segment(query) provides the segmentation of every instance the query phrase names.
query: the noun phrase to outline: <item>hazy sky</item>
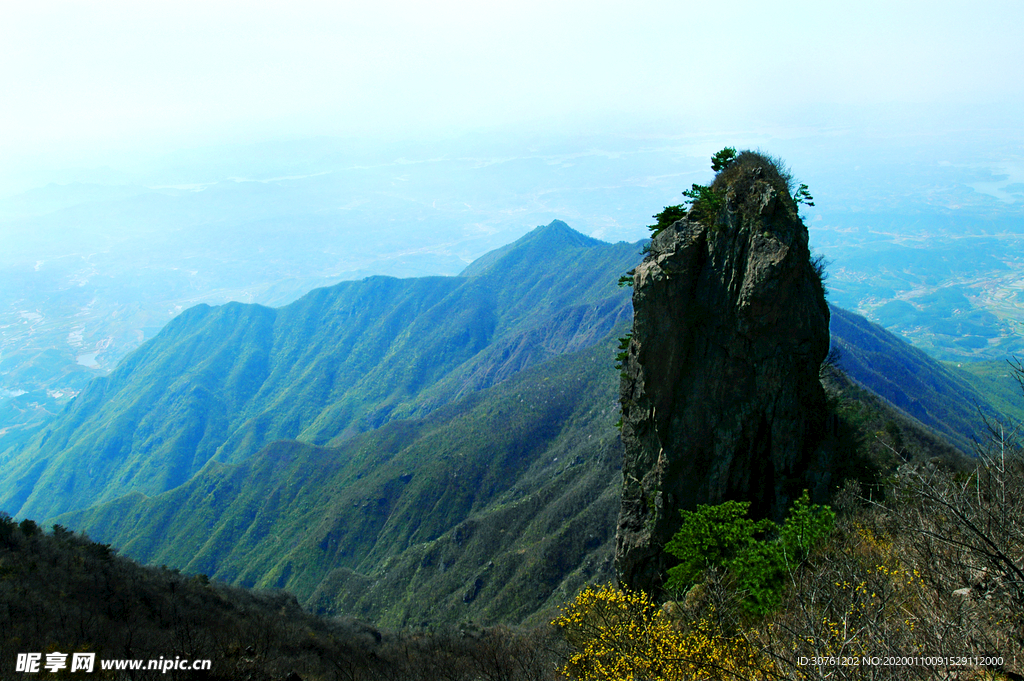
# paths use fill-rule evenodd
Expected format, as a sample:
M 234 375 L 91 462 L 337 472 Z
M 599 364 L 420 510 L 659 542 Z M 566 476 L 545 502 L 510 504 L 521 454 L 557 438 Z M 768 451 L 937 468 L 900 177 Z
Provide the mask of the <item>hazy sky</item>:
M 877 111 L 929 112 L 925 126 L 960 117 L 966 107 L 982 126 L 989 114 L 1002 125 L 1019 121 L 1024 95 L 1024 3 L 1020 1 L 908 2 L 678 2 L 437 1 L 231 3 L 206 0 L 202 2 L 62 2 L 3 3 L 0 7 L 0 152 L 10 158 L 122 148 L 148 149 L 315 134 L 413 136 L 517 124 L 562 131 L 636 125 L 703 128 L 789 124 L 823 126 L 876 116 Z

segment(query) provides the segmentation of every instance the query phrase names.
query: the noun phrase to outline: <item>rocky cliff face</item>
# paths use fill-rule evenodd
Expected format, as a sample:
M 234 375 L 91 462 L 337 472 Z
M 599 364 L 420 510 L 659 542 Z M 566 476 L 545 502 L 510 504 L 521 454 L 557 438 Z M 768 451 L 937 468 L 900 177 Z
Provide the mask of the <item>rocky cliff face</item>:
M 780 517 L 805 487 L 821 499 L 828 485 L 825 395 L 817 374 L 829 347 L 829 313 L 819 275 L 810 260 L 807 230 L 800 219 L 786 179 L 769 159 L 746 151 L 716 177 L 713 196 L 656 236 L 646 257 L 634 274 L 634 322 L 621 382 L 624 448 L 622 503 L 617 536 L 617 557 L 620 580 L 637 589 L 656 590 L 668 565 L 662 547 L 680 526 L 679 510 L 733 499 L 751 501 L 752 515 Z

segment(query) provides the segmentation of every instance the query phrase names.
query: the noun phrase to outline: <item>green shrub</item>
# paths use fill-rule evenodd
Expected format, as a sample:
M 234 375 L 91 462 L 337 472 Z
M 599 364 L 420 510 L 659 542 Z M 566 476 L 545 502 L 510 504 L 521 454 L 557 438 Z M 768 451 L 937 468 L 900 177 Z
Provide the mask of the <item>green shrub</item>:
M 712 156 L 712 168 L 713 172 L 717 173 L 726 168 L 737 157 L 737 150 L 732 147 L 726 147 Z
M 679 204 L 677 205 L 667 206 L 659 213 L 653 216 L 657 222 L 653 225 L 649 225 L 648 228 L 651 232 L 651 239 L 659 234 L 667 227 L 686 216 L 688 211 L 688 204 Z
M 616 368 L 622 371 L 625 365 L 625 361 L 628 355 L 628 350 L 632 336 L 631 332 L 619 338 L 618 349 L 619 351 L 616 355 Z
M 721 568 L 725 570 L 734 586 L 742 593 L 742 606 L 751 613 L 766 614 L 779 607 L 788 572 L 805 560 L 812 549 L 830 533 L 836 516 L 828 506 L 811 505 L 807 491 L 795 501 L 781 528 L 769 519 L 754 521 L 747 517 L 749 502 L 730 501 L 715 506 L 701 505 L 694 511 L 681 511 L 684 524 L 665 547 L 667 552 L 680 560 L 680 564 L 668 570 L 667 588 L 676 591 L 684 591 L 698 582 L 708 568 Z
M 812 207 L 814 206 L 813 197 L 809 191 L 808 185 L 801 183 L 798 189 L 793 196 L 795 204 L 804 204 Z
M 801 497 L 795 500 L 785 521 L 779 531 L 779 540 L 786 553 L 787 562 L 791 565 L 803 562 L 814 548 L 829 535 L 834 525 L 835 513 L 829 506 L 811 505 L 806 489 Z
M 704 185 L 693 184 L 690 190 L 683 191 L 683 195 L 689 199 L 690 216 L 706 226 L 711 226 L 717 218 L 724 204 L 724 193 Z
M 681 511 L 683 523 L 680 529 L 666 546 L 666 551 L 680 560 L 680 564 L 668 570 L 669 580 L 665 585 L 672 589 L 685 589 L 697 582 L 706 569 L 729 564 L 756 542 L 756 537 L 774 527 L 774 523 L 768 520 L 755 522 L 746 517 L 750 502 L 729 501 L 715 506 L 699 505 L 696 511 Z

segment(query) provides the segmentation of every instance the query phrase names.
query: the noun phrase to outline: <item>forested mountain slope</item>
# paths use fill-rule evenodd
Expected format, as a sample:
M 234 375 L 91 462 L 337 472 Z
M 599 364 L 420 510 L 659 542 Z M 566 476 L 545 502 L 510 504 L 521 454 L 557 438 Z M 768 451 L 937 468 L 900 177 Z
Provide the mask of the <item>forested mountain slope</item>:
M 833 346 L 839 350 L 839 363 L 845 372 L 861 384 L 936 431 L 965 453 L 974 453 L 974 439 L 982 439 L 987 432 L 983 417 L 991 418 L 1002 411 L 990 404 L 990 395 L 980 392 L 970 380 L 971 375 L 936 360 L 877 325 L 854 313 L 831 306 L 830 332 Z
M 319 612 L 362 616 L 391 627 L 474 620 L 486 623 L 542 620 L 586 581 L 611 579 L 615 521 L 619 510 L 621 444 L 615 426 L 619 375 L 612 360 L 620 330 L 614 330 L 600 344 L 550 360 L 418 418 L 400 419 L 327 448 L 290 441 L 276 441 L 238 465 L 213 462 L 182 486 L 151 498 L 139 493 L 59 517 L 59 522 L 122 548 L 129 556 L 154 564 L 166 564 L 244 586 L 284 588 L 296 594 L 304 605 Z M 832 387 L 851 452 L 884 458 L 889 452 L 875 433 L 895 432 L 908 456 L 945 456 L 953 451 L 932 431 L 864 389 L 842 381 Z M 843 474 L 862 475 L 871 462 L 852 463 Z
M 234 303 L 214 308 L 203 305 L 188 310 L 130 356 L 108 377 L 97 379 L 24 449 L 5 452 L 0 459 L 0 509 L 19 515 L 42 518 L 137 491 L 153 495 L 184 483 L 210 461 L 240 462 L 277 438 L 297 439 L 314 444 L 337 442 L 395 419 L 421 415 L 470 392 L 484 388 L 555 355 L 594 344 L 629 314 L 628 293 L 615 287 L 616 273 L 629 268 L 639 258 L 640 244 L 607 244 L 585 237 L 557 221 L 522 238 L 485 266 L 472 267 L 467 276 L 400 279 L 377 277 L 314 291 L 292 304 L 278 309 Z
M 286 588 L 319 612 L 358 614 L 393 626 L 442 621 L 521 621 L 544 607 L 554 608 L 590 578 L 612 579 L 612 541 L 617 513 L 621 450 L 615 426 L 617 375 L 610 360 L 616 341 L 611 337 L 590 348 L 554 359 L 421 418 L 399 420 L 326 449 L 292 441 L 274 442 L 238 466 L 212 462 L 187 484 L 152 498 L 136 493 L 94 508 L 60 516 L 59 521 L 123 548 L 126 553 L 145 562 L 172 565 L 244 586 Z

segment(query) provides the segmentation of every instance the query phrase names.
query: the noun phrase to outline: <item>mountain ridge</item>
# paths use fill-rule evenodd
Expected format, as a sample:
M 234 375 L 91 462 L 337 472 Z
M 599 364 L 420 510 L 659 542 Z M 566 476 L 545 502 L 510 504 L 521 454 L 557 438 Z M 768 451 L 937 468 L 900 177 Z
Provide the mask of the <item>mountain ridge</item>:
M 554 222 L 533 238 L 525 237 L 476 277 L 372 278 L 312 291 L 294 303 L 277 309 L 238 303 L 190 308 L 131 355 L 109 376 L 89 387 L 25 448 L 0 455 L 6 485 L 0 493 L 0 507 L 14 514 L 45 517 L 120 496 L 134 488 L 152 495 L 181 484 L 210 460 L 238 462 L 275 439 L 297 439 L 320 445 L 338 441 L 395 419 L 423 414 L 553 356 L 597 342 L 628 314 L 628 296 L 604 274 L 629 268 L 642 246 L 623 243 L 597 248 L 597 242 Z

